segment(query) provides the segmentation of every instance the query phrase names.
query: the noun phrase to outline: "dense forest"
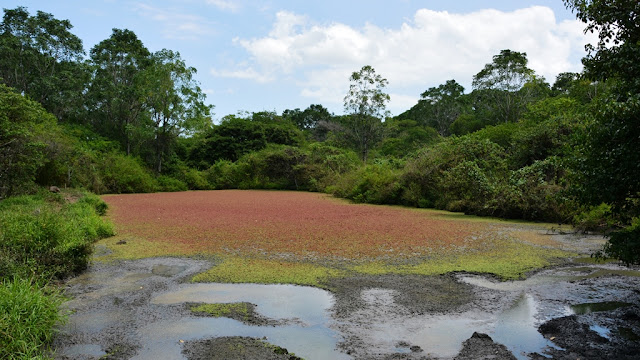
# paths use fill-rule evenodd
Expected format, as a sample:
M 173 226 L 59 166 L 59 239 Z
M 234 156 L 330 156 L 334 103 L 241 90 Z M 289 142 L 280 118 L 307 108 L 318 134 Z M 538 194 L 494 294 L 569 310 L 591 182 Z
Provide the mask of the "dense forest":
M 61 315 L 57 309 L 62 300 L 47 284 L 86 267 L 93 240 L 113 234 L 111 226 L 100 218 L 107 206 L 94 194 L 219 189 L 282 189 L 325 192 L 357 202 L 438 208 L 478 215 L 572 224 L 580 231 L 606 231 L 611 239 L 597 256 L 617 258 L 628 264 L 640 263 L 640 4 L 634 0 L 616 1 L 564 0 L 590 32 L 599 34 L 599 43 L 588 47 L 582 73 L 561 73 L 553 80 L 545 79 L 528 67 L 527 53 L 504 49 L 473 76 L 471 89 L 464 89 L 455 79 L 425 90 L 417 104 L 393 118 L 386 111 L 388 81 L 367 64 L 350 76 L 351 85 L 344 98 L 344 115 L 334 115 L 319 103 L 278 113 L 268 111 L 227 115 L 214 125 L 212 109 L 195 79 L 196 69 L 187 65 L 178 52 L 165 49 L 151 53 L 131 30 L 118 29 L 87 52 L 69 22 L 39 11 L 32 15 L 26 8 L 5 9 L 0 28 L 0 281 L 0 357 L 21 353 L 24 358 L 39 357 Z M 46 191 L 52 187 L 66 189 L 61 195 Z
M 326 192 L 358 202 L 437 208 L 480 215 L 575 224 L 581 230 L 626 230 L 616 232 L 605 252 L 631 263 L 640 261 L 626 246 L 638 246 L 637 234 L 639 230 L 640 200 L 639 102 L 640 85 L 638 4 L 632 0 L 617 8 L 592 1 L 564 1 L 587 25 L 586 31 L 598 32 L 601 43 L 589 48 L 582 73 L 560 73 L 552 84 L 529 68 L 526 53 L 504 49 L 474 75 L 470 92 L 453 79 L 424 91 L 418 103 L 394 118 L 385 113 L 387 80 L 366 65 L 350 77 L 351 86 L 344 99 L 345 115 L 334 115 L 318 103 L 306 108 L 227 115 L 216 125 L 212 120 L 212 109 L 194 77 L 196 69 L 187 65 L 177 52 L 165 49 L 151 53 L 131 30 L 118 29 L 86 53 L 70 22 L 41 11 L 32 16 L 26 8 L 5 9 L 0 29 L 0 122 L 0 198 L 32 192 L 39 186 L 82 188 L 99 194 L 207 189 L 288 189 Z

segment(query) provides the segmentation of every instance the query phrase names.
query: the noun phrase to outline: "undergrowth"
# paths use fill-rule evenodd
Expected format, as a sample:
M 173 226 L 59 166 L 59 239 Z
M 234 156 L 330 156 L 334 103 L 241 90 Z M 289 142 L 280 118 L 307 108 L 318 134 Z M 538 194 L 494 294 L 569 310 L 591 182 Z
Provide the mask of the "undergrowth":
M 46 358 L 46 346 L 53 337 L 55 325 L 65 319 L 57 310 L 63 299 L 59 292 L 51 285 L 52 281 L 67 277 L 86 268 L 92 251 L 92 243 L 101 238 L 113 235 L 112 225 L 99 217 L 106 212 L 106 204 L 96 195 L 83 192 L 52 194 L 44 191 L 36 195 L 11 197 L 0 202 L 0 359 L 21 359 Z

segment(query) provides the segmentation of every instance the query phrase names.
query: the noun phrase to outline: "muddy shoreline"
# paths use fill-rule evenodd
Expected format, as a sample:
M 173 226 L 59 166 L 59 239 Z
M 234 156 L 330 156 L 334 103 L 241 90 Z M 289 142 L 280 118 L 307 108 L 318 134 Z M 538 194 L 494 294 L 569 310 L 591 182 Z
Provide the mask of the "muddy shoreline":
M 201 326 L 202 316 L 193 314 L 182 300 L 161 301 L 179 291 L 186 292 L 184 297 L 203 302 L 192 289 L 208 285 L 187 283 L 191 276 L 214 265 L 211 261 L 185 258 L 151 258 L 110 263 L 96 262 L 82 275 L 67 282 L 65 292 L 71 299 L 65 306 L 73 314 L 54 341 L 55 359 L 143 359 L 169 353 L 186 359 L 203 359 L 235 349 L 249 358 L 302 358 L 405 359 L 518 359 L 551 357 L 561 359 L 633 358 L 640 350 L 640 276 L 632 271 L 613 265 L 566 265 L 543 270 L 523 281 L 500 282 L 487 276 L 460 273 L 437 276 L 397 275 L 363 275 L 329 280 L 326 285 L 333 293 L 311 288 L 331 298 L 324 303 L 326 318 L 288 318 L 282 314 L 262 314 L 268 310 L 263 304 L 255 307 L 257 322 L 235 330 L 227 336 L 206 335 L 211 322 Z M 300 339 L 323 338 L 324 344 L 310 343 L 299 347 L 305 353 L 274 353 L 273 349 L 288 349 L 282 342 L 287 332 L 302 334 Z M 581 314 L 572 314 L 570 305 L 617 301 L 629 304 L 621 308 Z M 537 342 L 540 348 L 520 347 L 504 335 L 519 329 L 518 322 L 527 322 L 524 336 L 533 337 L 528 342 Z M 216 324 L 233 329 L 239 321 L 221 318 Z M 201 334 L 189 334 L 200 326 Z M 310 298 L 317 298 L 319 293 L 312 293 Z M 295 302 L 294 295 L 285 295 Z

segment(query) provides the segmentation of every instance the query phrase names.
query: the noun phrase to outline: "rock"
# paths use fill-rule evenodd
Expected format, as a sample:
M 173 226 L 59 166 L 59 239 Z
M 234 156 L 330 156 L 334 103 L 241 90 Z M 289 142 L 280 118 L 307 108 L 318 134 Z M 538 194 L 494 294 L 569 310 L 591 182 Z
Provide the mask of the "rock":
M 463 342 L 463 348 L 460 352 L 453 360 L 478 360 L 482 359 L 489 360 L 487 359 L 504 360 L 516 360 L 516 358 L 504 345 L 495 343 L 489 335 L 482 333 L 474 332 L 470 338 Z

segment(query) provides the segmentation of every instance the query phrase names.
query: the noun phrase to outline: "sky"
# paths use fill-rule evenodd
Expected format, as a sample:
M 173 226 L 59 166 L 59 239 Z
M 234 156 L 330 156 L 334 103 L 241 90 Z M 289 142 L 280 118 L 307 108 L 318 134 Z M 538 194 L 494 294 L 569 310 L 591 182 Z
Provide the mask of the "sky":
M 10 9 L 23 5 L 33 16 L 39 10 L 53 14 L 58 19 L 68 19 L 74 27 L 71 31 L 82 39 L 87 55 L 93 46 L 110 36 L 113 28 L 132 30 L 151 52 L 165 48 L 179 52 L 188 65 L 198 69 L 197 79 L 207 96 L 207 103 L 214 105 L 214 119 L 243 112 L 274 111 L 280 114 L 284 109 L 306 108 L 312 104 L 321 104 L 337 115 L 344 113 L 343 99 L 348 90 L 350 74 L 369 64 L 389 82 L 386 91 L 392 98 L 387 108 L 393 115 L 398 115 L 417 103 L 422 92 L 453 79 L 470 91 L 472 78 L 503 49 L 527 52 L 529 67 L 552 84 L 559 72 L 581 72 L 581 59 L 585 54 L 584 45 L 595 40 L 594 36 L 583 34 L 584 25 L 566 8 L 561 0 L 422 0 L 236 0 L 2 0 L 0 7 Z

